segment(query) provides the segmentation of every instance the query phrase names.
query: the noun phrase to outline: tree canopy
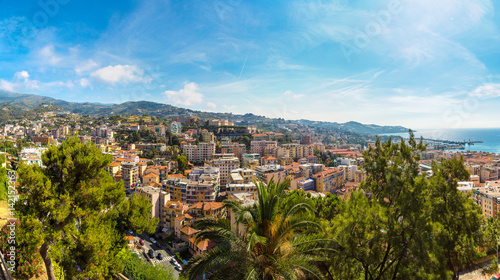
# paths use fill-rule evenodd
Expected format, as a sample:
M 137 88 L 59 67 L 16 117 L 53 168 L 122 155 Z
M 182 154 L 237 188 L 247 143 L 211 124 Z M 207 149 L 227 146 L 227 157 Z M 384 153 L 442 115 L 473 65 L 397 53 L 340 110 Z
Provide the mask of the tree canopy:
M 29 165 L 22 163 L 18 171 L 19 177 L 19 199 L 15 206 L 16 214 L 24 231 L 28 230 L 40 238 L 40 253 L 45 264 L 49 279 L 55 279 L 52 260 L 56 261 L 70 277 L 83 278 L 90 277 L 91 279 L 108 278 L 121 269 L 116 256 L 125 245 L 124 234 L 126 228 L 131 228 L 137 232 L 150 231 L 156 227 L 158 220 L 151 217 L 151 206 L 147 199 L 136 196 L 126 199 L 123 182 L 115 182 L 105 169 L 112 160 L 111 156 L 102 154 L 93 143 L 80 143 L 77 138 L 70 138 L 58 146 L 51 146 L 42 156 L 43 168 L 36 165 Z

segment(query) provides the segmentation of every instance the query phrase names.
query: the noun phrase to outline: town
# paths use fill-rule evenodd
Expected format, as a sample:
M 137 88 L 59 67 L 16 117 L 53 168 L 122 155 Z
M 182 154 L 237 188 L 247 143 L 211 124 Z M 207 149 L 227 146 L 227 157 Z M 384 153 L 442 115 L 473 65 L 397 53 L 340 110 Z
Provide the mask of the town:
M 254 204 L 257 200 L 257 182 L 288 182 L 290 191 L 301 190 L 311 197 L 337 196 L 346 199 L 366 178 L 362 153 L 374 144 L 374 137 L 368 135 L 361 139 L 339 132 L 324 131 L 318 132 L 312 127 L 290 123 L 273 130 L 258 123 L 251 124 L 219 119 L 199 119 L 195 117 L 168 116 L 161 118 L 144 115 L 114 115 L 107 117 L 92 117 L 64 111 L 43 111 L 31 120 L 25 119 L 3 124 L 1 128 L 2 150 L 0 154 L 6 156 L 2 166 L 13 170 L 22 162 L 43 167 L 41 156 L 49 145 L 58 145 L 67 138 L 76 137 L 82 142 L 92 142 L 104 154 L 112 156 L 113 160 L 106 169 L 116 182 L 123 182 L 127 197 L 138 195 L 147 197 L 151 204 L 151 216 L 160 220 L 154 234 L 127 232 L 128 248 L 152 265 L 160 264 L 181 271 L 190 258 L 207 252 L 218 245 L 209 239 L 197 242 L 195 236 L 200 230 L 192 227 L 196 219 L 210 217 L 226 219 L 235 225 L 235 215 L 224 207 L 223 201 L 230 200 L 246 205 Z M 487 153 L 445 150 L 428 142 L 428 149 L 420 153 L 419 172 L 432 176 L 432 161 L 462 157 L 466 168 L 470 173 L 470 179 L 459 183 L 458 189 L 464 193 L 472 193 L 471 199 L 481 207 L 485 218 L 497 218 L 500 204 L 499 155 Z M 349 144 L 349 139 L 357 140 Z

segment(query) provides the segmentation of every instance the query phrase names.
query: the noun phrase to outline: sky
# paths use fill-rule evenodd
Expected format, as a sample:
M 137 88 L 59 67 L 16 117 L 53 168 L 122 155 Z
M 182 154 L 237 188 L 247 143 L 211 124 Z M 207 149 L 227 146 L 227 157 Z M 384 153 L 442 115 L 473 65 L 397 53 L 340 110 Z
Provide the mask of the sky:
M 118 103 L 143 100 L 158 102 L 198 110 L 239 114 L 250 113 L 276 118 L 345 122 L 350 121 L 383 125 L 399 125 L 411 128 L 453 128 L 500 127 L 500 19 L 496 12 L 500 4 L 487 0 L 373 0 L 369 1 L 339 0 L 288 0 L 284 1 L 236 0 L 195 1 L 137 0 L 80 1 L 74 0 L 28 0 L 24 1 L 4 1 L 0 14 L 0 90 L 41 95 L 76 102 Z

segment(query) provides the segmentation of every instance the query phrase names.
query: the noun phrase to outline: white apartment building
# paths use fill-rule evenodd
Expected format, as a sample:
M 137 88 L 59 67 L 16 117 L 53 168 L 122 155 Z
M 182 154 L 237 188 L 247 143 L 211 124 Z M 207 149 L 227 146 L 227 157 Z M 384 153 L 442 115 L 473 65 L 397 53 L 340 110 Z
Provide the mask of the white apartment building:
M 240 164 L 240 162 L 238 158 L 233 156 L 223 156 L 223 157 L 215 159 L 212 160 L 209 164 L 214 167 L 219 169 L 220 171 L 220 180 L 221 192 L 225 192 L 228 181 L 229 176 L 232 170 L 239 168 Z

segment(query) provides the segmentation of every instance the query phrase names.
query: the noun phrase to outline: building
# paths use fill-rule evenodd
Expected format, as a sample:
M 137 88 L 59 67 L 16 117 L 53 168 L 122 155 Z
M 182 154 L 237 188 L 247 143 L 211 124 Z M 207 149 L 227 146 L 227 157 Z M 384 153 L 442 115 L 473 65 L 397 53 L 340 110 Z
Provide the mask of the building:
M 478 177 L 481 173 L 481 166 L 477 164 L 470 164 L 468 162 L 465 166 L 468 171 L 469 171 L 471 175 L 478 175 Z
M 173 228 L 174 228 L 175 222 L 175 218 L 186 213 L 189 207 L 188 205 L 179 201 L 175 201 L 171 200 L 170 201 L 166 201 L 164 206 L 163 209 L 163 217 L 165 226 L 164 227 L 168 229 Z
M 189 239 L 188 245 L 190 254 L 194 256 L 200 255 L 205 253 L 216 247 L 217 245 L 216 243 L 210 240 L 206 239 L 199 242 L 195 244 L 195 238 L 193 237 Z
M 359 170 L 355 171 L 354 176 L 354 182 L 359 183 L 365 180 L 367 176 L 366 171 L 362 170 L 357 169 Z
M 242 155 L 243 159 L 243 167 L 246 168 L 251 168 L 251 169 L 256 166 L 260 165 L 260 154 L 244 154 Z
M 484 165 L 481 167 L 480 176 L 480 181 L 481 183 L 485 183 L 487 181 L 494 181 L 499 179 L 498 174 L 498 166 L 488 165 Z
M 328 168 L 323 171 L 316 174 L 311 177 L 315 180 L 316 191 L 321 192 L 328 192 L 333 193 L 334 190 L 344 185 L 345 181 L 344 174 L 344 170 L 337 168 Z
M 210 161 L 209 166 L 212 166 L 219 169 L 220 171 L 220 190 L 221 192 L 225 192 L 229 177 L 231 171 L 240 167 L 240 162 L 238 158 L 233 156 L 222 156 L 222 157 L 214 159 Z
M 120 170 L 121 172 L 121 163 L 113 161 L 114 162 L 111 162 L 107 168 L 108 173 L 113 177 L 117 175 Z
M 190 204 L 201 202 L 214 202 L 216 199 L 219 191 L 219 187 L 217 184 L 216 178 L 203 174 L 198 181 L 194 181 L 189 179 L 183 178 L 179 178 L 173 177 L 163 181 L 163 185 L 168 193 L 170 193 L 171 199 L 175 201 L 179 201 L 183 203 Z
M 48 149 L 46 148 L 24 148 L 20 151 L 19 155 L 19 159 L 20 157 L 25 163 L 30 164 L 34 164 L 39 166 L 42 167 L 43 165 L 41 155 Z
M 227 186 L 226 191 L 228 197 L 241 193 L 245 193 L 249 194 L 252 199 L 257 199 L 257 187 L 256 182 L 258 178 L 255 170 L 249 169 L 239 168 L 232 171 L 231 172 L 229 177 Z
M 132 188 L 136 186 L 139 182 L 139 167 L 135 162 L 131 161 L 122 161 L 121 164 L 122 178 L 124 182 L 125 188 Z
M 284 168 L 282 166 L 278 165 L 264 165 L 262 166 L 258 166 L 254 168 L 256 172 L 258 180 L 260 180 L 267 184 L 269 184 L 272 178 L 275 182 L 281 181 L 282 182 L 286 180 L 286 172 Z
M 315 189 L 315 182 L 313 179 L 302 177 L 298 177 L 300 178 L 292 179 L 290 185 L 291 185 L 290 189 L 293 190 L 298 189 L 306 191 L 314 191 Z
M 202 141 L 205 142 L 215 142 L 215 137 L 213 133 L 208 131 L 209 130 L 204 129 L 202 130 L 201 131 Z
M 277 145 L 277 141 L 268 141 L 262 140 L 264 141 L 251 141 L 251 145 L 250 149 L 252 154 L 259 154 L 263 157 L 265 156 L 272 155 L 272 156 L 276 155 Z
M 479 188 L 472 193 L 473 199 L 476 204 L 479 205 L 482 211 L 484 218 L 490 218 L 497 219 L 498 215 L 500 200 L 500 184 L 497 183 L 489 184 L 483 188 Z
M 246 152 L 246 148 L 245 144 L 233 143 L 228 144 L 230 145 L 222 145 L 221 149 L 221 153 L 225 154 L 229 153 L 233 154 L 241 160 L 239 161 L 243 161 L 243 156 Z
M 180 122 L 172 121 L 169 126 L 169 129 L 171 133 L 176 134 L 180 134 L 182 131 L 182 126 Z
M 227 213 L 223 203 L 221 202 L 199 202 L 189 206 L 188 212 L 192 217 L 197 218 L 206 218 L 210 217 L 217 218 L 226 218 Z
M 46 136 L 36 136 L 31 140 L 35 143 L 40 143 L 42 145 L 49 145 L 53 143 L 54 143 L 54 139 L 52 137 Z M 82 140 L 81 142 L 83 142 Z
M 189 179 L 194 181 L 198 181 L 202 180 L 203 181 L 210 180 L 215 182 L 218 187 L 220 184 L 220 170 L 217 168 L 211 166 L 207 166 L 205 167 L 196 167 L 192 169 L 190 174 L 189 175 Z
M 146 173 L 143 177 L 142 175 L 143 183 L 144 185 L 148 185 L 152 183 L 159 183 L 159 174 L 153 173 L 155 172 L 151 172 L 147 174 Z
M 159 188 L 148 186 L 145 186 L 136 188 L 136 193 L 143 196 L 147 197 L 152 205 L 151 214 L 152 216 L 159 219 L 159 225 L 162 229 L 165 225 L 163 215 L 163 209 L 165 202 L 170 200 L 170 196 L 167 192 L 163 191 Z
M 343 169 L 346 177 L 346 180 L 350 182 L 354 181 L 355 173 L 358 169 L 358 166 L 356 165 L 340 165 L 338 167 Z
M 207 143 L 199 143 L 199 145 L 186 144 L 182 146 L 183 153 L 186 157 L 189 162 L 203 162 L 212 159 L 213 155 L 215 152 L 215 148 L 216 146 L 214 142 L 209 142 Z

